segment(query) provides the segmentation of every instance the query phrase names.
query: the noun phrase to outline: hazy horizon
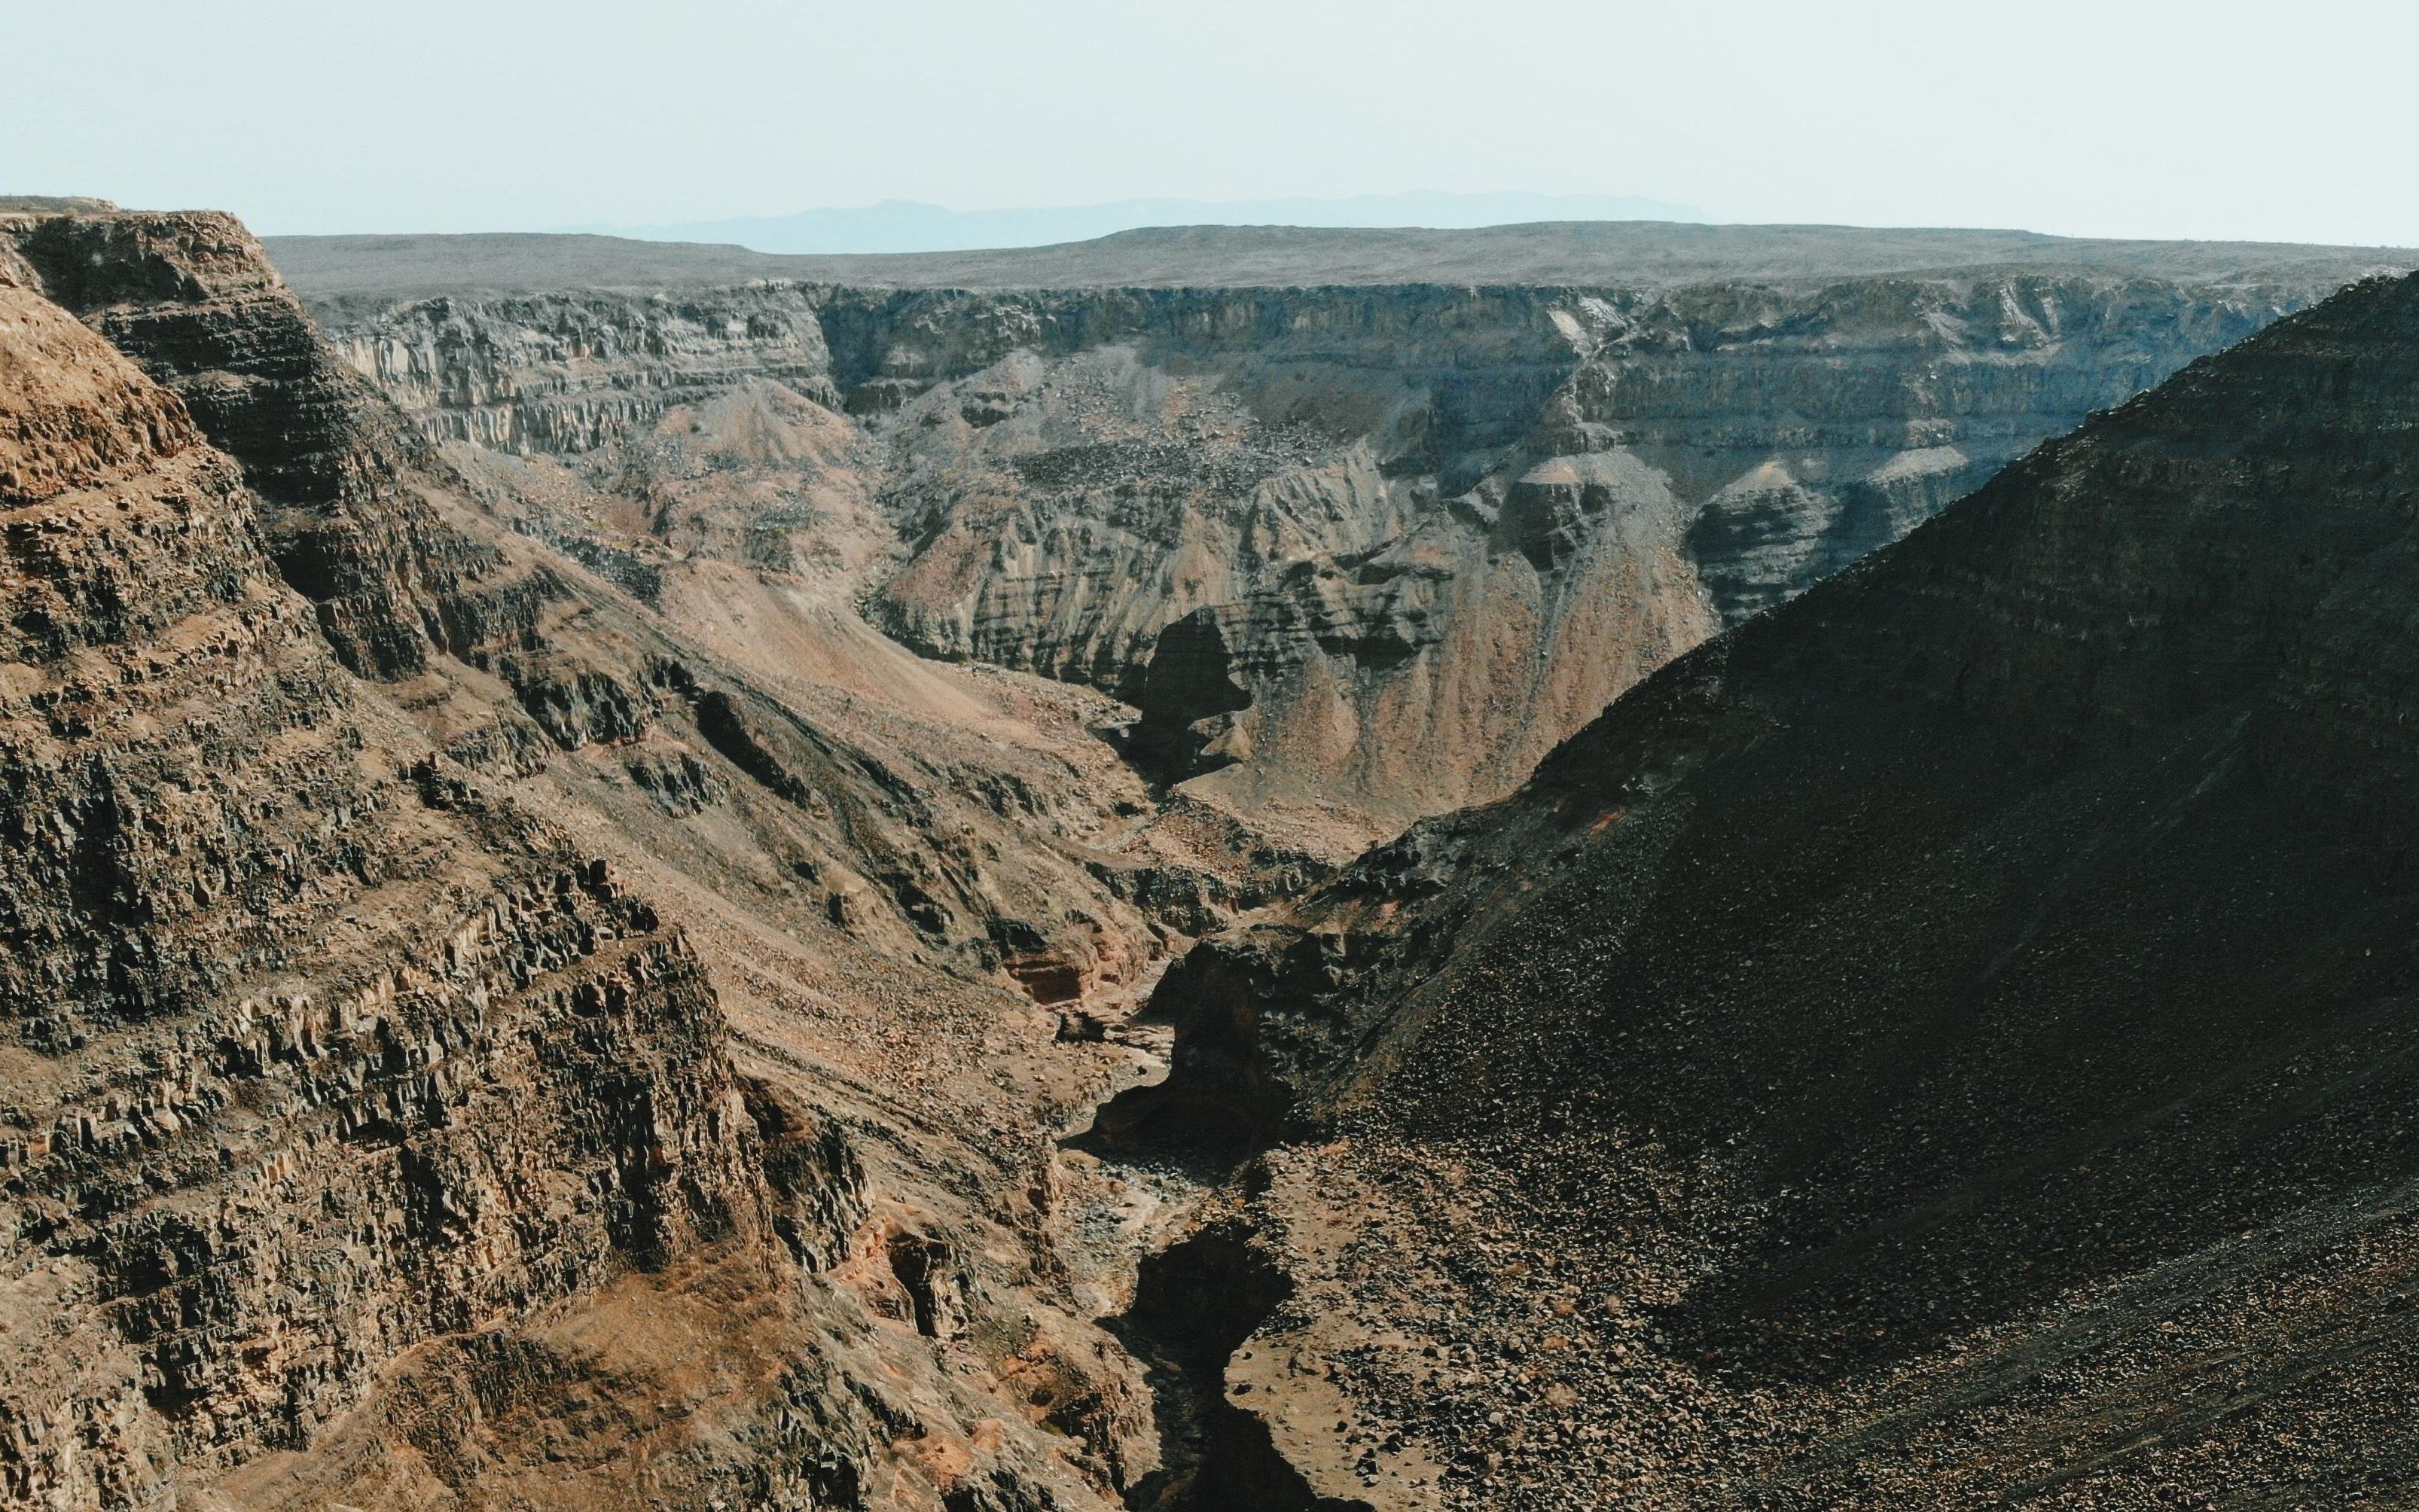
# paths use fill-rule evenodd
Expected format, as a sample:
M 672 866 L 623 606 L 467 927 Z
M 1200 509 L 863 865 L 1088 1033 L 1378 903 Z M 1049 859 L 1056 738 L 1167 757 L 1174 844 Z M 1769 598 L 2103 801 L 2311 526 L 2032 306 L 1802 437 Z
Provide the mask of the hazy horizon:
M 2012 27 L 2001 12 L 1899 0 L 1860 0 L 1820 9 L 1756 0 L 1693 5 L 1510 3 L 1478 13 L 1448 5 L 1240 1 L 1210 12 L 1137 9 L 1082 0 L 1012 11 L 954 0 L 903 9 L 723 0 L 667 12 L 622 0 L 579 9 L 437 0 L 405 12 L 267 1 L 239 8 L 108 0 L 69 7 L 0 0 L 0 26 L 22 62 L 0 107 L 0 193 L 100 195 L 132 207 L 230 208 L 263 234 L 726 226 L 921 204 L 958 217 L 1053 214 L 1134 203 L 1347 202 L 1403 195 L 1623 199 L 1683 208 L 1712 223 L 2019 228 L 2060 236 L 2419 244 L 2419 203 L 2390 189 L 2402 180 L 2399 61 L 2419 42 L 2419 10 L 2336 0 L 2297 6 L 2042 1 Z
M 1133 199 L 1088 205 L 1001 207 L 966 209 L 897 198 L 854 207 L 819 207 L 786 215 L 705 220 L 648 225 L 586 224 L 553 229 L 656 240 L 734 244 L 765 253 L 824 255 L 921 253 L 1045 246 L 1085 240 L 1132 229 L 1190 225 L 1276 225 L 1338 228 L 1465 228 L 1550 220 L 1633 220 L 1703 222 L 1698 208 L 1632 196 L 1414 192 L 1321 199 L 1309 197 L 1233 200 Z

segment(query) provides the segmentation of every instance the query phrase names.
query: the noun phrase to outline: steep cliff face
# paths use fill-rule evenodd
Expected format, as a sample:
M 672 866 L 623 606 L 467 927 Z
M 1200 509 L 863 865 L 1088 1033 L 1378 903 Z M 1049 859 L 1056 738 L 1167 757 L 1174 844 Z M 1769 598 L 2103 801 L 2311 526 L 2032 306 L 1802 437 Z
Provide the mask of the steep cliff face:
M 2369 282 L 2202 363 L 2027 458 L 1907 539 L 1665 668 L 1562 748 L 1506 802 L 1415 827 L 1289 915 L 1196 949 L 1155 999 L 1179 1028 L 1175 1075 L 1103 1119 L 1113 1136 L 1267 1145 L 1232 1200 L 1240 1238 L 1290 1293 L 1224 1367 L 1223 1383 L 1318 1493 L 1388 1506 L 2244 1505 L 2401 1498 L 2411 1487 L 2406 1294 L 2413 1275 L 2410 843 L 2412 515 L 2419 493 L 2419 279 Z
M 241 227 L 226 216 L 115 212 L 0 221 L 43 286 L 183 397 L 205 430 L 239 461 L 289 532 L 267 531 L 286 580 L 317 603 L 328 640 L 352 671 L 402 682 L 416 707 L 449 705 L 431 731 L 451 755 L 476 768 L 521 776 L 551 750 L 627 752 L 634 783 L 678 808 L 688 752 L 774 769 L 760 732 L 799 723 L 761 688 L 716 678 L 715 651 L 750 659 L 770 634 L 792 657 L 771 663 L 792 694 L 852 729 L 797 728 L 783 785 L 818 829 L 817 849 L 852 853 L 838 889 L 871 882 L 900 922 L 973 912 L 972 926 L 932 927 L 954 944 L 981 930 L 1001 888 L 932 852 L 954 829 L 905 785 L 985 810 L 1059 807 L 1077 782 L 1067 762 L 1007 759 L 998 772 L 948 769 L 946 749 L 914 750 L 901 725 L 990 714 L 833 613 L 829 586 L 855 580 L 845 561 L 818 579 L 764 542 L 779 531 L 737 475 L 846 462 L 849 441 L 816 430 L 819 405 L 763 375 L 787 355 L 820 363 L 818 327 L 779 335 L 785 295 L 736 299 L 743 311 L 652 312 L 615 337 L 553 308 L 554 333 L 536 329 L 546 311 L 522 311 L 514 353 L 584 375 L 548 386 L 516 367 L 446 368 L 472 397 L 467 412 L 578 446 L 568 421 L 549 428 L 543 417 L 599 404 L 596 388 L 640 396 L 592 416 L 599 434 L 641 439 L 617 451 L 607 501 L 560 471 L 534 477 L 476 444 L 436 449 L 319 337 Z M 696 567 L 604 548 L 583 515 L 611 514 L 633 497 L 677 501 L 691 533 L 728 549 Z M 583 578 L 574 562 L 640 599 L 700 610 L 684 638 Z M 686 387 L 674 373 L 690 328 L 716 332 Z M 852 721 L 837 708 L 846 693 L 887 695 L 888 707 Z M 713 360 L 712 339 L 747 346 L 749 378 L 732 388 L 736 359 Z M 481 505 L 505 504 L 505 521 L 572 559 L 514 540 Z M 442 366 L 415 349 L 383 371 L 393 378 Z M 819 518 L 792 522 L 823 553 L 838 533 Z M 480 385 L 499 382 L 517 396 L 483 410 Z M 778 579 L 750 576 L 749 540 Z M 931 764 L 936 774 L 911 785 L 897 771 Z M 1035 898 L 1085 892 L 1061 877 Z M 655 522 L 679 542 L 668 501 Z M 499 708 L 488 677 L 510 694 Z
M 577 471 L 453 444 L 484 471 L 457 471 L 313 332 L 237 226 L 222 218 L 72 209 L 0 221 L 10 303 L 0 371 L 13 558 L 5 670 L 15 765 L 0 778 L 10 1038 L 10 1301 L 0 1314 L 11 1490 L 41 1504 L 365 1505 L 1101 1505 L 1154 1463 L 1140 1369 L 1090 1319 L 1117 1306 L 1116 1276 L 1069 1268 L 1057 1235 L 1111 1192 L 1057 1165 L 1051 1134 L 1134 1072 L 1137 1053 L 1101 1035 L 1171 943 L 1217 925 L 1247 879 L 1157 814 L 1142 784 L 1094 734 L 1108 705 L 1068 686 L 933 667 L 878 637 L 805 575 L 708 557 L 652 581 L 659 602 L 711 606 L 683 625 L 649 607 L 644 563 L 561 547 L 545 527 L 611 514 Z M 796 413 L 766 386 L 666 409 L 665 488 L 717 531 L 726 451 L 790 458 Z
M 710 986 L 681 935 L 544 825 L 395 757 L 415 745 L 397 712 L 340 671 L 307 605 L 276 580 L 238 466 L 208 444 L 177 398 L 0 265 L 0 504 L 7 549 L 0 733 L 0 927 L 6 1041 L 7 1360 L 0 1364 L 0 1480 L 16 1504 L 146 1506 L 261 1450 L 301 1443 L 418 1341 L 564 1298 L 613 1273 L 723 1243 L 763 1256 L 768 1199 Z
M 88 321 L 178 395 L 221 448 L 238 457 L 264 505 L 261 523 L 271 556 L 286 581 L 314 601 L 330 642 L 349 671 L 387 678 L 421 671 L 434 649 L 466 650 L 468 640 L 495 631 L 498 606 L 527 599 L 527 585 L 494 584 L 495 554 L 439 524 L 418 495 L 408 471 L 428 459 L 425 442 L 340 364 L 241 224 L 223 213 L 150 214 L 111 211 L 0 217 L 0 237 L 11 240 L 51 299 Z
M 470 441 L 506 452 L 583 453 L 626 439 L 692 394 L 713 395 L 755 378 L 778 383 L 836 407 L 823 328 L 812 297 L 799 287 L 765 285 L 671 297 L 594 300 L 562 294 L 473 302 L 439 299 L 417 307 L 408 322 L 378 322 L 375 304 L 365 323 L 347 318 L 358 306 L 339 303 L 331 321 L 341 353 L 408 411 L 425 418 L 436 440 Z
M 1192 742 L 1197 790 L 1244 809 L 1337 803 L 1390 827 L 1418 815 L 1502 793 L 1611 698 L 1674 655 L 1895 538 L 2046 436 L 2245 333 L 2305 295 L 2283 288 L 2213 291 L 2098 277 L 1985 277 L 1787 287 L 1720 285 L 1667 291 L 1300 291 L 1163 297 L 1133 316 L 1096 317 L 1125 335 L 1060 360 L 1034 336 L 1022 356 L 942 383 L 901 409 L 887 497 L 918 550 L 882 592 L 886 623 L 914 645 L 1117 687 L 1152 713 L 1154 747 Z M 1212 609 L 1229 662 L 1197 708 L 1183 694 L 1200 674 L 1186 659 L 1155 689 L 1148 672 L 1163 628 Z M 1038 299 L 1024 306 L 1038 332 L 1075 326 Z M 931 345 L 892 335 L 902 369 Z M 1233 709 L 1225 681 L 1252 695 Z
M 1297 818 L 1333 853 L 1455 805 L 1499 795 L 1619 692 L 1680 652 L 1897 537 L 2034 444 L 2325 291 L 2323 278 L 2280 270 L 2198 283 L 2078 270 L 1600 287 L 1154 288 L 1014 292 L 888 291 L 799 285 L 658 297 L 606 293 L 379 305 L 357 296 L 319 303 L 341 346 L 438 434 L 556 454 L 620 503 L 557 530 L 683 575 L 700 556 L 792 571 L 922 652 L 1090 684 L 1147 711 L 1136 748 L 1192 795 L 1270 822 Z M 1163 632 L 1180 650 L 1152 685 Z

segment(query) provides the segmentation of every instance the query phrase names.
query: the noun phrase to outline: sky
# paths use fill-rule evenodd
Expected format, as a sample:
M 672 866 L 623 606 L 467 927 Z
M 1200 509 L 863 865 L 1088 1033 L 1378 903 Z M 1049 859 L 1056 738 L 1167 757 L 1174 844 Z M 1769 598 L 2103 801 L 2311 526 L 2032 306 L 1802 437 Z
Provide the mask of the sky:
M 0 193 L 92 193 L 133 207 L 232 208 L 262 234 L 535 229 L 763 216 L 903 198 L 973 210 L 1148 198 L 1325 198 L 1420 190 L 1638 195 L 1698 207 L 1715 221 L 2019 227 L 2060 234 L 2419 245 L 2419 158 L 2412 151 L 2419 4 L 2411 0 L 1502 0 L 1449 6 L 1416 0 L 987 0 L 530 2 L 519 0 L 0 0 Z

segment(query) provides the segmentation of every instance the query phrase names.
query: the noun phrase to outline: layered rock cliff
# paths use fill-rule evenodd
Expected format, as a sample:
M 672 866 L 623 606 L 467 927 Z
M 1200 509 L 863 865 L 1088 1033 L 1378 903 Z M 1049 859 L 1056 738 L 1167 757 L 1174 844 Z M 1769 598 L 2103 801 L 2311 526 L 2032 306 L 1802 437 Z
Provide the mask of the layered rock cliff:
M 715 1244 L 763 1249 L 769 1200 L 711 987 L 684 937 L 554 830 L 398 756 L 418 745 L 396 712 L 343 673 L 308 605 L 276 579 L 238 465 L 207 443 L 184 405 L 0 262 L 0 499 L 8 553 L 0 786 L 8 838 L 0 887 L 7 1059 L 7 1359 L 0 1375 L 0 1479 L 15 1504 L 146 1506 L 261 1450 L 300 1444 L 420 1341 L 559 1301 L 625 1265 L 656 1265 Z
M 0 420 L 9 550 L 0 927 L 7 930 L 8 1297 L 0 1309 L 7 1485 L 33 1504 L 1100 1506 L 1155 1463 L 1141 1369 L 1091 1319 L 1118 1306 L 1117 1275 L 1069 1264 L 1060 1235 L 1115 1193 L 1057 1163 L 1051 1134 L 1134 1072 L 1136 1052 L 1098 1033 L 1169 947 L 1216 925 L 1250 881 L 1158 809 L 1090 726 L 1111 712 L 1072 687 L 924 664 L 783 573 L 712 559 L 655 583 L 666 602 L 712 601 L 714 612 L 679 625 L 651 608 L 630 560 L 557 548 L 520 475 L 457 471 L 324 343 L 233 221 L 66 207 L 1 219 Z M 581 521 L 612 509 L 560 471 L 559 518 Z M 788 433 L 728 404 L 729 435 L 778 447 Z
M 1020 374 L 1010 362 L 939 389 L 902 409 L 892 498 L 920 549 L 883 591 L 888 622 L 913 644 L 1118 685 L 1148 711 L 1151 745 L 1193 748 L 1177 775 L 1233 764 L 1196 785 L 1243 809 L 1334 803 L 1391 825 L 1505 790 L 1612 696 L 1715 629 L 1787 596 L 1911 527 L 2040 439 L 2253 329 L 2293 298 L 2282 290 L 2209 292 L 2106 280 L 1874 281 L 1798 290 L 1721 286 L 1646 296 L 1549 290 L 1207 297 L 1136 332 L 1132 346 Z M 1189 653 L 1152 685 L 1159 632 L 1181 621 Z M 1214 631 L 1227 667 L 1205 681 L 1198 653 Z
M 246 231 L 229 215 L 87 213 L 19 217 L 8 233 L 50 298 L 91 323 L 178 394 L 218 444 L 238 457 L 265 506 L 260 522 L 271 555 L 285 579 L 314 601 L 332 648 L 352 671 L 389 678 L 420 671 L 434 648 L 460 649 L 485 608 L 477 585 L 496 565 L 493 553 L 439 524 L 414 492 L 407 471 L 428 460 L 424 441 L 337 363 Z
M 795 573 L 919 651 L 1090 684 L 1146 711 L 1134 746 L 1155 776 L 1337 855 L 1418 817 L 1510 790 L 1545 751 L 1670 657 L 1896 537 L 2036 443 L 2334 286 L 2304 266 L 2191 280 L 2066 269 L 1573 287 L 1163 288 L 966 293 L 778 285 L 653 296 L 603 292 L 381 303 L 354 294 L 316 306 L 343 349 L 436 436 L 458 439 L 455 462 L 524 501 L 534 531 L 675 572 L 702 556 Z M 567 522 L 531 479 L 567 471 L 621 502 Z M 1154 678 L 1163 633 L 1179 652 Z
M 1296 908 L 1196 949 L 1153 999 L 1179 1034 L 1170 1082 L 1119 1101 L 1102 1121 L 1111 1137 L 1256 1150 L 1216 1225 L 1161 1262 L 1168 1294 L 1257 1270 L 1233 1351 L 1197 1373 L 1316 1495 L 1383 1507 L 2171 1505 L 2357 1504 L 2410 1495 L 2408 1292 L 2414 1275 L 2411 844 L 2413 507 L 2419 501 L 2419 278 L 2371 281 L 2278 324 L 2042 448 L 1904 540 L 1655 673 L 1558 750 L 1506 801 L 1418 826 Z
M 443 815 L 522 814 L 558 839 L 575 910 L 604 860 L 610 892 L 677 929 L 714 987 L 742 1203 L 671 1224 L 662 1244 L 608 1237 L 600 1262 L 337 1377 L 323 1415 L 289 1440 L 253 1433 L 210 1458 L 177 1442 L 205 1492 L 241 1504 L 1881 1504 L 1953 1487 L 2032 1496 L 2070 1469 L 2040 1445 L 2103 1432 L 2108 1453 L 2078 1472 L 2148 1497 L 2126 1446 L 2179 1368 L 2136 1368 L 2246 1300 L 2205 1182 L 2104 1174 L 2219 1167 L 2265 1156 L 2164 1134 L 2084 1177 L 2092 1199 L 2180 1214 L 2189 1246 L 2097 1249 L 2078 1188 L 2040 1196 L 2098 1125 L 2094 1098 L 2165 1128 L 2149 1098 L 2234 1072 L 2086 1076 L 2092 1028 L 2172 965 L 2072 920 L 2192 921 L 2168 935 L 2197 1002 L 2257 974 L 2194 938 L 2242 929 L 2156 890 L 2124 893 L 2168 831 L 2129 816 L 2181 810 L 2282 764 L 2127 766 L 2160 719 L 2216 732 L 2231 715 L 2159 702 L 2161 683 L 2303 666 L 2325 700 L 2382 673 L 2239 635 L 2225 646 L 2153 629 L 2299 624 L 2324 551 L 2268 559 L 2124 524 L 2159 489 L 2239 479 L 2339 499 L 2393 495 L 2390 456 L 2362 453 L 2336 473 L 2290 471 L 2329 455 L 2319 409 L 2368 403 L 2359 363 L 2289 376 L 2354 340 L 2379 305 L 2230 384 L 2276 392 L 2207 419 L 2137 407 L 2022 467 L 2010 488 L 2071 501 L 1940 559 L 1791 596 L 2079 416 L 2321 291 L 2299 274 L 2196 283 L 2064 270 L 1575 288 L 959 292 L 772 286 L 320 307 L 289 432 L 205 396 L 274 382 L 208 282 L 70 284 L 46 251 L 64 296 L 274 486 L 286 452 L 346 455 L 345 435 L 379 459 L 368 491 L 280 504 L 296 529 L 344 541 L 358 592 L 324 593 L 307 552 L 260 553 L 351 704 L 393 721 L 364 750 Z M 1414 831 L 1298 908 L 1194 952 L 1156 1000 L 1181 1037 L 1163 1088 L 1111 1103 L 1094 1132 L 1112 1149 L 1265 1149 L 1204 1224 L 1133 1275 L 1131 1249 L 1181 1211 L 1172 1165 L 1106 1168 L 1052 1147 L 1148 1064 L 1122 1007 L 1189 939 L 1317 874 L 1304 851 L 1333 853 L 1517 779 L 1552 736 L 1641 680 L 1510 805 Z M 2244 1222 L 2337 1239 L 2303 1196 L 2351 1200 L 2324 1174 L 2262 1179 Z M 2028 1417 L 1999 1374 L 2056 1356 L 2082 1415 Z M 2079 1297 L 2116 1296 L 2162 1328 L 2088 1347 L 2064 1330 Z M 2293 849 L 2303 810 L 2201 831 L 2317 878 Z M 2026 1104 L 2008 1134 L 1925 1068 L 1962 1066 Z M 151 246 L 159 229 L 11 233 L 88 250 Z M 197 309 L 225 330 L 200 351 L 144 336 Z M 1964 881 L 1969 819 L 2009 872 L 1980 889 Z M 2326 1402 L 2277 1432 L 2384 1431 Z M 2322 1266 L 2298 1240 L 2258 1241 L 2243 1263 Z M 255 269 L 263 325 L 293 330 L 292 304 Z M 2037 1259 L 2011 1272 L 1986 1237 L 2013 1225 Z M 2274 1326 L 2364 1329 L 2365 1302 Z M 1926 1455 L 1970 1467 L 1962 1482 L 1901 1472 Z M 2028 1028 L 2016 980 L 2061 1007 Z M 38 1300 L 19 1316 L 77 1320 L 90 1306 Z M 2233 1440 L 2178 1445 L 2234 1472 Z M 2002 1004 L 1964 1040 L 1955 1003 Z M 1964 900 L 1909 945 L 1934 894 Z

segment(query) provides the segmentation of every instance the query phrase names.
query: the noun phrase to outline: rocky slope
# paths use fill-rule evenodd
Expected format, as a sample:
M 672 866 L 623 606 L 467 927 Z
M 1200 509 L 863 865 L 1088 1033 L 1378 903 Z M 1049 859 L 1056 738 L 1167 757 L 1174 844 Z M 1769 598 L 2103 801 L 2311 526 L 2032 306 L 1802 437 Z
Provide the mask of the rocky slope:
M 771 284 L 649 294 L 581 290 L 396 301 L 353 291 L 384 253 L 307 263 L 324 282 L 314 310 L 342 349 L 530 530 L 648 592 L 728 563 L 776 574 L 838 623 L 849 605 L 924 653 L 1084 682 L 1139 708 L 1134 752 L 1153 775 L 1304 850 L 1338 857 L 1415 818 L 1509 791 L 1545 752 L 1656 666 L 1898 535 L 2039 441 L 2332 288 L 2354 265 L 2282 248 L 2169 277 L 2131 271 L 2147 251 L 2092 245 L 2066 264 L 1743 282 L 1634 251 L 1641 276 L 1603 286 L 1175 287 L 976 292 Z M 1890 259 L 1887 237 L 1855 248 L 1835 238 L 1797 255 L 1811 270 Z M 716 592 L 675 592 L 675 615 L 710 614 Z M 1775 255 L 1743 231 L 1732 260 Z
M 177 399 L 39 294 L 24 266 L 0 263 L 0 483 L 7 514 L 6 870 L 0 872 L 8 1012 L 7 1363 L 0 1366 L 0 1478 L 17 1505 L 144 1505 L 263 1448 L 303 1443 L 404 1350 L 499 1315 L 528 1314 L 631 1265 L 726 1247 L 766 1262 L 767 1193 L 711 987 L 686 939 L 554 830 L 396 757 L 415 745 L 397 712 L 345 676 L 306 604 L 270 571 L 252 495 Z
M 1297 907 L 1195 949 L 1153 998 L 1179 1033 L 1172 1078 L 1107 1110 L 1107 1138 L 1257 1150 L 1217 1219 L 1147 1273 L 1146 1296 L 1221 1297 L 1227 1316 L 1194 1375 L 1232 1442 L 1320 1505 L 1544 1507 L 2274 1506 L 2403 1504 L 2413 1491 L 2409 1307 L 2415 1277 L 2411 841 L 2413 507 L 2419 496 L 2419 278 L 2369 281 L 2208 360 L 2032 455 L 1907 539 L 1664 668 L 1563 747 L 1508 800 L 1416 827 Z
M 1059 1231 L 1116 1194 L 1056 1158 L 1052 1134 L 1136 1071 L 1137 1053 L 1097 1033 L 1172 945 L 1216 924 L 1243 885 L 1214 832 L 1162 810 L 1089 727 L 1115 711 L 1068 687 L 923 664 L 779 576 L 713 561 L 659 591 L 715 585 L 716 618 L 671 624 L 627 561 L 569 554 L 487 506 L 499 486 L 457 471 L 320 339 L 239 224 L 72 205 L 0 216 L 0 482 L 9 512 L 0 926 L 8 930 L 7 1158 L 0 1473 L 12 1499 L 43 1505 L 1105 1505 L 1156 1463 L 1140 1371 L 1091 1319 L 1118 1306 L 1117 1277 L 1069 1266 Z M 571 491 L 566 515 L 611 507 Z

